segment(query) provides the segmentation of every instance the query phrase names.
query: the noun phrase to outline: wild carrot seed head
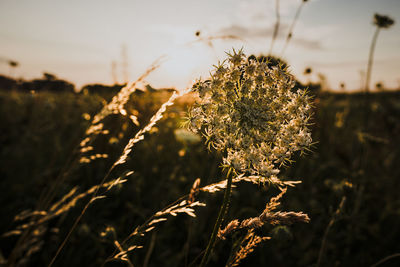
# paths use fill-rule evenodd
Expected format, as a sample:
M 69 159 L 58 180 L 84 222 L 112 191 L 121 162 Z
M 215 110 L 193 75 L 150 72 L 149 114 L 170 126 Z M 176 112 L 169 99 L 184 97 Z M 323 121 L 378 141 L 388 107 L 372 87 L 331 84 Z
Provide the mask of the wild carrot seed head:
M 311 134 L 307 127 L 310 116 L 310 97 L 303 91 L 299 90 L 295 92 L 292 90 L 295 84 L 293 77 L 288 71 L 287 67 L 279 66 L 269 67 L 267 63 L 249 59 L 248 61 L 242 50 L 237 51 L 233 50 L 225 61 L 216 66 L 208 80 L 198 82 L 193 89 L 198 92 L 200 100 L 196 103 L 189 113 L 188 128 L 195 132 L 201 132 L 206 138 L 209 146 L 224 152 L 224 165 L 235 168 L 236 172 L 267 177 L 279 173 L 278 166 L 289 161 L 294 151 L 302 151 L 311 144 Z

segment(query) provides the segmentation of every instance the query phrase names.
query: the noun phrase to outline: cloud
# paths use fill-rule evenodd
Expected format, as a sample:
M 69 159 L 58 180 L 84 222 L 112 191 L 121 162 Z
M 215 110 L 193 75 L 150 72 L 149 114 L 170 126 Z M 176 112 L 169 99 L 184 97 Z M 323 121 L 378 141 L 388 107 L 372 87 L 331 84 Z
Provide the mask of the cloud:
M 251 39 L 266 38 L 272 38 L 273 32 L 273 26 L 264 28 L 258 27 L 241 26 L 239 25 L 233 24 L 225 28 L 220 29 L 217 33 L 219 35 L 232 35 L 247 40 Z M 314 50 L 319 50 L 324 48 L 319 40 L 309 39 L 302 37 L 294 35 L 291 41 L 294 44 L 307 49 Z M 279 34 L 277 38 L 279 40 L 285 40 L 286 36 L 289 26 L 286 24 L 281 24 L 279 30 Z
M 268 28 L 252 27 L 247 27 L 236 25 L 230 25 L 230 26 L 222 28 L 222 29 L 218 31 L 218 34 L 223 35 L 232 35 L 237 36 L 244 39 L 261 38 L 268 38 L 272 36 L 273 32 L 273 28 L 269 27 Z
M 322 50 L 323 48 L 323 47 L 320 41 L 316 40 L 314 40 L 303 38 L 296 38 L 294 35 L 293 39 L 293 43 L 304 48 L 312 50 Z
M 266 30 L 254 29 L 254 28 L 250 30 L 247 28 L 240 26 L 236 25 L 232 25 L 224 28 L 219 31 L 219 34 L 224 35 L 232 35 L 244 38 L 250 38 L 265 37 L 269 36 L 269 32 L 265 31 Z
M 241 18 L 245 17 L 254 21 L 275 22 L 276 0 L 241 0 L 237 6 L 237 17 Z M 281 18 L 288 18 L 292 19 L 295 11 L 299 6 L 302 2 L 299 0 L 286 0 L 279 2 L 279 11 Z

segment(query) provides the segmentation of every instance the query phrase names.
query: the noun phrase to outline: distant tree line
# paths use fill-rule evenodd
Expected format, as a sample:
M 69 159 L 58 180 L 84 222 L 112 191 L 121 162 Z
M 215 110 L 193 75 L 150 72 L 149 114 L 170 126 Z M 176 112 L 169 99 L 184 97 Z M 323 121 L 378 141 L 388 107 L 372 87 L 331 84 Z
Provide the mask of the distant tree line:
M 32 91 L 39 92 L 45 91 L 54 92 L 64 92 L 77 93 L 77 91 L 74 84 L 65 80 L 60 79 L 53 74 L 47 73 L 43 73 L 43 77 L 41 78 L 31 80 L 15 79 L 4 75 L 0 75 L 0 90 L 5 91 L 9 91 L 32 92 Z M 99 94 L 116 93 L 125 85 L 120 85 L 116 84 L 111 86 L 99 84 L 90 84 L 82 87 L 79 93 L 97 93 Z
M 28 92 L 35 91 L 41 91 L 64 92 L 75 92 L 75 86 L 71 83 L 62 79 L 58 79 L 55 75 L 48 73 L 44 73 L 42 78 L 32 80 L 28 81 L 20 79 L 18 80 L 0 74 L 0 90 L 7 91 L 15 90 Z
M 96 83 L 84 85 L 80 90 L 76 90 L 75 85 L 68 81 L 58 78 L 56 75 L 44 72 L 42 78 L 33 79 L 28 81 L 21 79 L 14 79 L 8 76 L 0 75 L 0 91 L 9 91 L 32 92 L 41 92 L 45 91 L 52 92 L 64 92 L 90 94 L 113 95 L 119 92 L 125 84 L 104 85 Z M 269 56 L 260 55 L 258 56 L 252 55 L 247 59 L 266 62 L 270 68 L 280 66 L 284 68 L 288 66 L 287 62 L 280 58 L 269 55 Z M 296 85 L 295 88 L 300 89 L 307 89 L 311 94 L 315 95 L 319 93 L 321 89 L 321 84 L 309 82 L 307 84 L 303 84 L 295 78 Z M 149 92 L 159 91 L 149 85 L 148 85 L 144 89 Z M 311 74 L 311 67 L 307 72 Z

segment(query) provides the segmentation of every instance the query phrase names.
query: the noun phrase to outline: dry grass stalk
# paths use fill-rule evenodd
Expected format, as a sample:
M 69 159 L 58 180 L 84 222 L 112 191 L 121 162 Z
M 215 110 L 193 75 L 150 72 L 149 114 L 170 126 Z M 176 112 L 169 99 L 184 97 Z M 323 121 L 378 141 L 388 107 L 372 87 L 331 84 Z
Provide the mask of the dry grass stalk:
M 290 40 L 292 39 L 293 35 L 293 33 L 294 27 L 299 18 L 299 16 L 303 6 L 308 0 L 302 0 L 295 14 L 295 16 L 289 28 L 288 34 L 286 38 L 285 43 L 282 49 L 281 53 L 281 57 L 283 56 Z
M 110 132 L 108 130 L 104 130 L 104 124 L 100 122 L 108 116 L 112 114 L 120 114 L 123 116 L 127 116 L 128 112 L 126 111 L 125 106 L 129 99 L 131 95 L 135 92 L 137 87 L 146 77 L 160 66 L 159 59 L 158 59 L 135 81 L 128 84 L 121 89 L 112 99 L 108 104 L 104 106 L 100 112 L 94 116 L 90 126 L 86 131 L 86 137 L 81 141 L 80 146 L 80 152 L 84 153 L 92 150 L 90 144 L 93 139 L 93 137 L 99 134 L 107 134 Z M 89 163 L 93 160 L 100 158 L 105 158 L 108 156 L 104 154 L 98 154 L 93 156 L 87 157 L 83 157 L 80 159 L 80 163 Z M 139 125 L 138 118 L 134 114 L 130 114 L 129 117 L 132 122 L 137 126 Z
M 223 190 L 226 189 L 227 185 L 227 179 L 223 180 L 223 181 L 205 186 L 199 189 L 201 191 L 212 193 L 218 192 Z M 232 188 L 236 186 L 234 185 L 233 184 L 241 181 L 244 175 L 242 173 L 235 178 L 232 179 Z
M 270 200 L 266 205 L 265 211 L 266 210 L 271 211 L 276 209 L 280 204 L 279 200 L 280 200 L 287 191 L 287 188 L 283 188 L 280 193 L 276 196 L 270 199 Z
M 331 228 L 335 222 L 336 222 L 343 210 L 344 205 L 347 197 L 343 196 L 339 205 L 337 209 L 333 215 L 326 229 L 325 230 L 321 245 L 317 262 L 316 267 L 319 267 L 322 261 L 323 256 L 325 251 L 328 234 Z
M 372 267 L 376 267 L 394 258 L 399 257 L 400 257 L 400 253 L 397 253 L 390 255 L 382 259 L 376 263 L 370 266 Z
M 280 212 L 282 211 L 275 212 L 271 212 L 265 211 L 257 218 L 253 218 L 257 220 L 258 220 L 263 224 L 259 225 L 261 226 L 264 224 L 278 225 L 277 224 L 289 225 L 300 222 L 309 223 L 310 219 L 307 214 L 305 214 L 302 212 Z M 244 224 L 245 225 L 243 221 L 242 224 Z
M 14 221 L 21 221 L 26 219 L 30 217 L 37 216 L 44 216 L 48 213 L 44 211 L 35 211 L 25 210 L 15 216 L 14 219 Z
M 81 199 L 91 194 L 100 187 L 96 185 L 84 192 L 77 194 L 77 187 L 73 188 L 70 192 L 65 195 L 58 201 L 51 206 L 47 211 L 43 210 L 39 211 L 30 211 L 26 210 L 15 216 L 15 221 L 23 221 L 28 220 L 28 222 L 18 225 L 15 230 L 9 231 L 2 235 L 4 237 L 15 235 L 19 235 L 24 241 L 14 248 L 13 257 L 19 254 L 18 258 L 10 258 L 13 260 L 8 259 L 8 264 L 13 265 L 18 265 L 23 264 L 28 261 L 31 255 L 40 250 L 44 242 L 43 239 L 43 235 L 47 232 L 53 230 L 53 232 L 58 232 L 57 228 L 48 229 L 46 222 L 63 214 L 76 206 L 77 202 Z M 102 187 L 110 189 L 114 186 L 124 183 L 126 180 L 118 178 L 118 179 L 105 183 Z M 91 200 L 94 201 L 105 196 L 100 196 Z
M 156 227 L 156 225 L 162 222 L 167 221 L 169 216 L 176 216 L 179 214 L 186 214 L 192 217 L 196 217 L 194 208 L 197 207 L 206 206 L 205 204 L 198 201 L 194 201 L 194 199 L 189 199 L 190 194 L 189 194 L 163 209 L 157 212 L 148 219 L 145 223 L 141 225 L 136 227 L 134 231 L 120 243 L 121 248 L 119 253 L 114 252 L 104 263 L 114 260 L 119 260 L 121 255 L 126 255 L 127 257 L 127 253 L 121 254 L 121 251 L 128 252 L 134 249 L 121 250 L 125 244 L 135 237 L 143 237 L 147 233 L 153 231 Z M 200 183 L 200 179 L 196 179 L 191 190 L 191 194 L 198 187 Z M 141 248 L 141 246 L 134 245 L 129 248 Z M 188 200 L 181 200 L 185 198 L 188 198 Z M 194 194 L 191 195 L 194 197 Z
M 61 214 L 73 207 L 77 201 L 85 196 L 85 193 L 80 194 L 71 199 L 69 203 L 63 203 L 75 193 L 73 189 L 59 201 L 50 207 L 51 203 L 54 198 L 56 189 L 69 174 L 70 171 L 76 162 L 87 163 L 95 159 L 102 158 L 107 158 L 108 154 L 97 154 L 89 156 L 83 156 L 77 159 L 75 158 L 77 150 L 82 154 L 93 150 L 91 143 L 97 134 L 108 134 L 109 130 L 103 130 L 104 126 L 101 122 L 104 118 L 111 114 L 115 114 L 128 115 L 124 107 L 129 99 L 131 94 L 136 90 L 136 86 L 141 82 L 152 72 L 159 67 L 159 59 L 146 70 L 146 72 L 135 81 L 122 88 L 118 94 L 114 96 L 111 102 L 103 107 L 103 108 L 93 119 L 91 124 L 86 132 L 86 137 L 80 142 L 78 147 L 74 151 L 52 186 L 47 193 L 46 192 L 38 203 L 37 208 L 40 211 L 28 212 L 25 214 L 31 221 L 21 226 L 20 229 L 26 229 L 23 233 L 19 230 L 11 231 L 5 234 L 21 234 L 21 237 L 12 251 L 8 260 L 11 265 L 18 261 L 16 254 L 21 255 L 21 251 L 24 251 L 24 244 L 29 243 L 31 236 L 31 232 L 35 232 L 37 226 Z M 102 197 L 96 196 L 100 187 L 109 187 L 106 191 L 112 187 L 123 182 L 122 180 L 118 180 L 114 181 L 109 184 L 104 183 L 106 179 L 103 179 L 99 186 L 93 187 L 86 192 L 88 194 L 94 194 L 86 206 L 84 210 L 86 210 L 87 206 L 94 201 Z M 131 114 L 130 118 L 133 123 L 137 125 L 137 117 Z M 51 266 L 59 252 L 58 251 L 49 266 Z M 59 209 L 58 207 L 61 203 L 65 204 Z M 46 212 L 47 208 L 51 212 Z M 38 214 L 41 218 L 36 218 Z M 62 250 L 62 245 L 58 250 Z M 26 260 L 26 257 L 21 258 Z M 105 178 L 110 174 L 108 173 Z
M 273 176 L 269 177 L 269 178 L 258 176 L 246 176 L 243 174 L 241 174 L 237 176 L 238 177 L 232 179 L 232 184 L 236 183 L 241 182 L 243 181 L 248 182 L 255 184 L 264 184 L 266 183 L 276 185 L 282 191 L 285 187 L 290 186 L 288 187 L 293 187 L 297 184 L 301 183 L 301 181 L 283 181 L 278 178 L 279 177 Z M 218 192 L 225 189 L 227 185 L 227 181 L 223 179 L 223 181 L 205 186 L 199 189 L 201 191 L 212 193 Z M 234 185 L 231 186 L 235 187 Z
M 220 229 L 217 237 L 222 240 L 225 240 L 228 235 L 234 231 L 237 230 L 240 225 L 240 224 L 239 220 L 236 219 L 232 221 L 228 223 L 228 224 L 224 229 Z
M 123 249 L 121 245 L 120 245 L 118 241 L 114 241 L 114 244 L 119 251 L 121 251 L 114 257 L 117 259 L 127 262 L 127 264 L 131 267 L 133 267 L 133 265 L 132 263 L 127 256 L 127 254 L 128 252 L 133 250 L 137 248 L 142 248 L 138 246 L 133 246 L 129 248 L 126 250 Z
M 105 182 L 109 176 L 116 166 L 125 163 L 125 162 L 135 143 L 136 143 L 144 139 L 144 134 L 150 131 L 155 124 L 163 117 L 163 113 L 166 111 L 167 107 L 173 104 L 174 100 L 182 94 L 186 94 L 189 90 L 183 90 L 180 95 L 175 91 L 172 95 L 167 102 L 165 102 L 151 119 L 149 123 L 137 133 L 134 137 L 130 139 L 128 143 L 125 147 L 120 157 L 111 167 L 103 178 L 98 187 L 93 193 L 92 197 L 83 209 L 81 213 L 75 221 L 73 225 L 51 261 L 49 267 L 53 264 L 58 255 L 64 247 L 70 236 L 85 213 L 90 204 L 95 200 L 99 198 L 97 195 L 100 187 L 102 187 Z
M 34 230 L 35 229 L 40 225 L 68 211 L 75 206 L 79 200 L 91 194 L 100 187 L 97 185 L 92 187 L 86 191 L 76 195 L 77 187 L 74 188 L 68 193 L 64 196 L 58 201 L 50 207 L 48 211 L 30 211 L 26 210 L 15 216 L 14 221 L 22 221 L 30 218 L 30 221 L 21 225 L 18 225 L 15 230 L 10 231 L 3 234 L 4 238 L 5 236 L 18 235 L 22 233 L 21 229 L 22 230 L 27 229 L 30 227 L 35 226 Z M 126 179 L 121 179 L 119 178 L 102 185 L 102 187 L 107 188 L 107 191 L 116 185 L 121 184 L 127 181 Z M 37 231 L 35 230 L 32 233 L 37 236 Z
M 160 66 L 160 59 L 158 59 L 135 81 L 128 84 L 120 90 L 118 94 L 113 97 L 110 103 L 105 106 L 98 114 L 93 117 L 92 126 L 88 129 L 87 134 L 91 128 L 96 127 L 96 125 L 106 117 L 111 114 L 120 114 L 126 117 L 127 113 L 124 107 L 128 101 L 131 94 L 135 92 L 137 84 L 143 81 L 146 77 Z
M 153 117 L 151 118 L 149 123 L 143 128 L 138 132 L 137 132 L 135 136 L 129 140 L 128 144 L 125 147 L 122 154 L 118 160 L 114 163 L 113 167 L 117 166 L 117 165 L 125 163 L 128 156 L 131 151 L 134 144 L 144 139 L 144 135 L 145 133 L 150 131 L 157 122 L 163 117 L 163 113 L 166 111 L 167 107 L 173 105 L 175 99 L 179 97 L 180 95 L 175 91 L 172 95 L 168 100 L 168 101 L 164 103 Z
M 276 0 L 275 5 L 276 23 L 275 21 L 274 29 L 271 41 L 270 49 L 268 55 L 272 55 L 270 54 L 272 53 L 274 44 L 279 32 L 280 20 L 279 4 L 279 0 Z
M 52 186 L 46 194 L 43 194 L 43 198 L 39 202 L 37 206 L 38 209 L 46 209 L 51 203 L 55 195 L 55 192 L 57 188 L 69 174 L 69 172 L 76 163 L 89 163 L 95 159 L 108 157 L 108 154 L 98 154 L 90 156 L 83 156 L 82 154 L 93 150 L 93 148 L 90 144 L 98 134 L 108 134 L 108 130 L 103 130 L 104 124 L 100 122 L 110 114 L 126 114 L 124 107 L 132 93 L 136 90 L 136 86 L 143 81 L 146 77 L 160 66 L 160 59 L 158 59 L 135 81 L 123 87 L 117 95 L 113 97 L 110 103 L 105 105 L 99 113 L 95 115 L 90 125 L 86 131 L 86 137 L 82 140 L 77 148 L 76 148 L 58 176 Z M 133 115 L 130 116 L 133 123 L 137 122 L 137 118 Z M 81 153 L 81 158 L 75 159 L 77 150 Z
M 299 222 L 303 222 L 308 223 L 310 220 L 307 214 L 300 212 L 282 212 L 280 211 L 276 212 L 272 212 L 277 208 L 280 203 L 279 201 L 286 192 L 286 188 L 281 191 L 281 193 L 272 199 L 266 204 L 266 208 L 264 210 L 258 217 L 249 218 L 244 220 L 240 223 L 238 220 L 234 220 L 229 223 L 224 229 L 219 229 L 218 236 L 222 240 L 226 239 L 226 236 L 237 230 L 246 228 L 249 229 L 256 229 L 261 227 L 265 224 L 278 225 L 278 224 L 289 225 Z
M 94 160 L 96 159 L 103 158 L 108 158 L 108 154 L 93 154 L 95 155 L 91 155 L 88 157 L 82 156 L 79 161 L 81 163 L 89 163 Z
M 189 204 L 190 203 L 193 203 L 195 199 L 196 194 L 197 195 L 200 190 L 199 185 L 200 187 L 200 182 L 201 182 L 200 178 L 197 178 L 193 184 L 191 189 L 190 192 L 188 199 Z
M 309 217 L 305 214 L 301 212 L 273 212 L 280 203 L 279 201 L 286 192 L 287 188 L 283 188 L 280 194 L 275 197 L 271 198 L 267 204 L 265 209 L 260 216 L 244 220 L 240 223 L 237 219 L 232 221 L 223 229 L 220 229 L 218 233 L 218 239 L 225 240 L 228 235 L 240 229 L 247 229 L 247 233 L 240 243 L 240 247 L 227 263 L 227 266 L 236 266 L 253 251 L 256 246 L 263 241 L 270 239 L 270 237 L 262 237 L 258 236 L 254 233 L 255 229 L 262 227 L 265 224 L 273 224 L 271 225 L 282 224 L 289 225 L 298 222 L 309 222 Z
M 270 237 L 262 237 L 258 236 L 255 234 L 253 229 L 249 229 L 247 233 L 243 240 L 242 240 L 240 248 L 235 254 L 232 259 L 228 262 L 226 266 L 238 266 L 241 260 L 242 260 L 247 257 L 250 253 L 254 251 L 254 249 L 257 245 L 263 241 L 270 239 Z
M 190 203 L 189 202 L 189 201 L 184 200 L 178 204 L 164 210 L 156 213 L 155 216 L 158 217 L 169 215 L 175 216 L 179 213 L 185 213 L 190 216 L 195 217 L 196 217 L 193 207 L 200 206 L 205 206 L 205 204 L 198 201 Z

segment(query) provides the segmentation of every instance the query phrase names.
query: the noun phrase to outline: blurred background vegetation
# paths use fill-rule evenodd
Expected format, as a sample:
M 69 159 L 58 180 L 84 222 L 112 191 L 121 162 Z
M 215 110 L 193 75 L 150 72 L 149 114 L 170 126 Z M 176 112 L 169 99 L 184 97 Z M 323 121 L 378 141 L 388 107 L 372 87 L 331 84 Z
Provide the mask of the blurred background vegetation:
M 314 95 L 313 140 L 317 142 L 309 154 L 295 159 L 294 163 L 283 171 L 283 179 L 299 179 L 304 181 L 295 188 L 289 189 L 282 201 L 281 210 L 303 211 L 311 217 L 311 223 L 288 226 L 264 226 L 260 231 L 273 238 L 263 243 L 242 262 L 242 266 L 315 266 L 319 260 L 320 266 L 369 266 L 390 255 L 400 252 L 400 199 L 397 194 L 400 187 L 400 91 L 382 91 L 367 95 L 359 93 L 332 93 L 320 91 L 321 85 L 309 83 L 309 87 Z M 1 187 L 0 208 L 0 228 L 4 233 L 15 228 L 14 216 L 22 210 L 34 209 L 43 189 L 49 187 L 60 172 L 76 145 L 80 142 L 91 119 L 122 86 L 88 85 L 75 94 L 73 85 L 46 73 L 43 78 L 31 81 L 17 81 L 4 76 L 0 76 L 0 183 Z M 180 127 L 187 108 L 193 101 L 192 96 L 186 96 L 169 108 L 165 116 L 140 143 L 136 144 L 127 163 L 112 172 L 113 179 L 130 169 L 134 171 L 127 182 L 91 206 L 56 262 L 56 266 L 99 266 L 115 250 L 111 239 L 99 235 L 108 226 L 113 227 L 120 241 L 154 213 L 189 192 L 196 178 L 201 178 L 201 186 L 221 180 L 219 154 L 207 152 L 203 141 L 187 133 Z M 197 208 L 197 219 L 181 215 L 172 218 L 136 242 L 144 247 L 133 252 L 130 257 L 135 266 L 188 266 L 206 246 L 223 194 L 203 194 L 197 197 L 208 206 Z M 134 92 L 127 108 L 137 114 L 140 126 L 133 125 L 128 118 L 113 115 L 104 121 L 109 133 L 95 140 L 95 153 L 106 153 L 110 157 L 74 167 L 67 178 L 57 190 L 57 200 L 78 184 L 81 191 L 99 183 L 108 169 L 120 155 L 127 141 L 143 126 L 171 94 L 172 90 L 154 90 L 150 85 L 145 90 Z M 270 197 L 277 193 L 277 189 L 240 183 L 234 192 L 227 219 L 242 219 L 258 215 Z M 84 205 L 82 201 L 68 213 L 49 222 L 50 228 L 60 230 L 46 233 L 42 248 L 32 256 L 26 266 L 46 266 Z M 210 266 L 222 266 L 226 261 L 236 235 L 224 242 L 219 242 L 210 262 Z M 0 238 L 0 255 L 6 259 L 18 239 L 14 236 Z M 384 266 L 400 266 L 400 258 L 387 261 Z M 126 263 L 114 262 L 108 266 L 124 266 Z

